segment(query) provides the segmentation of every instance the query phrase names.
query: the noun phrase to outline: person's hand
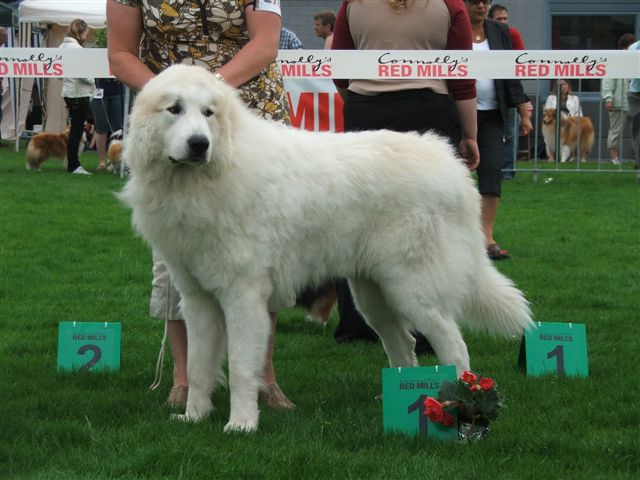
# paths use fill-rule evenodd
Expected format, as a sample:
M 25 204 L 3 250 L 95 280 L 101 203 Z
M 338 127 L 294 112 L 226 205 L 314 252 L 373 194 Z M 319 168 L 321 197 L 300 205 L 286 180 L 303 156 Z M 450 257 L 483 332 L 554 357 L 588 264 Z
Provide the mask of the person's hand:
M 474 171 L 478 166 L 480 162 L 480 158 L 478 146 L 476 140 L 472 138 L 463 138 L 459 145 L 459 154 L 464 161 L 466 166 L 470 171 Z
M 517 105 L 517 110 L 520 117 L 520 135 L 525 136 L 533 132 L 533 126 L 531 122 L 531 106 L 530 102 L 525 102 Z
M 605 103 L 605 107 L 607 111 L 611 111 L 613 108 L 613 101 L 611 100 L 607 100 Z
M 533 126 L 531 120 L 529 116 L 520 119 L 520 135 L 523 136 L 529 135 L 533 130 Z

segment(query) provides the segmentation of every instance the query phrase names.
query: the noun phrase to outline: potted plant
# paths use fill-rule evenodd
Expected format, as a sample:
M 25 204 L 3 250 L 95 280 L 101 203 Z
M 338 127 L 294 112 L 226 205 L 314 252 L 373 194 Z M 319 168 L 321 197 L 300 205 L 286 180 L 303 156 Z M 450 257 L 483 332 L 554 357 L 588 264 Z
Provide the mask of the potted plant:
M 437 398 L 429 397 L 425 400 L 425 415 L 433 422 L 448 426 L 453 425 L 454 419 L 450 412 L 457 411 L 459 426 L 459 436 L 461 440 L 477 441 L 489 435 L 489 423 L 497 418 L 498 412 L 503 403 L 494 380 L 488 377 L 482 377 L 470 371 L 465 371 L 455 383 L 448 381 L 444 381 Z

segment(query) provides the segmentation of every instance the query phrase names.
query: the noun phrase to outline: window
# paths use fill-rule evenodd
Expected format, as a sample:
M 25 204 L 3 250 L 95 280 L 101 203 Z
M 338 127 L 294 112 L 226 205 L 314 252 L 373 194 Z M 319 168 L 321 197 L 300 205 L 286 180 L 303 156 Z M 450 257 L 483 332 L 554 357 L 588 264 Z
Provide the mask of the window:
M 617 42 L 621 35 L 635 32 L 635 15 L 605 15 L 599 16 L 559 15 L 552 15 L 552 49 L 584 50 L 617 49 Z M 581 83 L 581 91 L 586 92 L 597 92 L 600 88 L 600 79 L 583 79 Z M 577 89 L 577 80 L 572 80 L 572 88 Z

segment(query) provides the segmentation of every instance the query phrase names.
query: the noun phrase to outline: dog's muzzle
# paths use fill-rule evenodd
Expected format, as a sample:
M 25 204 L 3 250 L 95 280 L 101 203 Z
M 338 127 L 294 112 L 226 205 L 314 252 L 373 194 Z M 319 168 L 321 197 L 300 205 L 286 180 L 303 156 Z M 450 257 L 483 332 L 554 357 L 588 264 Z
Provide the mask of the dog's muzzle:
M 188 157 L 177 159 L 173 157 L 169 157 L 170 161 L 175 164 L 184 164 L 194 166 L 200 165 L 206 163 L 208 150 L 210 143 L 208 139 L 203 135 L 193 135 L 187 140 L 188 150 Z

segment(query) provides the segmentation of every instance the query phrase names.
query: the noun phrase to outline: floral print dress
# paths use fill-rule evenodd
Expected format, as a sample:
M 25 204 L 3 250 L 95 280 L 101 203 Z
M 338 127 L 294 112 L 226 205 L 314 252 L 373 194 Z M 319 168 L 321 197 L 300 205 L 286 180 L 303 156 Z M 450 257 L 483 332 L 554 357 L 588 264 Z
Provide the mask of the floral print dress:
M 172 64 L 179 63 L 204 64 L 213 72 L 232 59 L 249 40 L 245 14 L 245 0 L 115 0 L 119 3 L 141 8 L 143 23 L 143 34 L 140 47 L 141 58 L 154 73 L 158 73 Z M 258 110 L 265 118 L 289 123 L 288 105 L 281 75 L 277 63 L 273 62 L 255 77 L 239 87 L 241 97 L 249 107 Z

